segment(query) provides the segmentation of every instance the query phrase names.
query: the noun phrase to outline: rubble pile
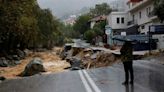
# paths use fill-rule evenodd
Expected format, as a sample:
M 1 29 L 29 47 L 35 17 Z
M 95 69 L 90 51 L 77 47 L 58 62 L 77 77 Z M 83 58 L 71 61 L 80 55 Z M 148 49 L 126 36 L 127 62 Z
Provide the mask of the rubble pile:
M 64 53 L 66 53 L 65 59 L 66 59 L 69 64 L 70 62 L 71 67 L 69 68 L 71 69 L 75 67 L 76 67 L 77 71 L 79 69 L 83 69 L 83 68 L 87 69 L 94 68 L 103 67 L 111 65 L 114 63 L 115 63 L 116 59 L 115 55 L 114 55 L 111 53 L 106 52 L 98 49 L 94 49 L 94 50 L 91 48 L 85 48 L 77 47 L 73 47 L 72 49 Z M 78 63 L 77 61 L 76 63 L 77 59 L 78 57 Z M 80 60 L 81 63 L 79 63 Z M 80 64 L 82 65 L 79 65 Z M 75 65 L 77 66 L 74 66 Z
M 96 60 L 96 62 L 94 62 L 90 65 L 94 67 L 99 67 L 108 66 L 114 63 L 115 63 L 116 59 L 114 55 L 111 53 L 102 52 L 98 54 Z
M 3 52 L 5 54 L 1 57 L 0 58 L 0 67 L 4 67 L 13 66 L 20 64 L 22 59 L 24 59 L 26 55 L 25 51 L 22 51 L 18 49 L 17 49 L 14 51 L 9 52 L 11 53 Z

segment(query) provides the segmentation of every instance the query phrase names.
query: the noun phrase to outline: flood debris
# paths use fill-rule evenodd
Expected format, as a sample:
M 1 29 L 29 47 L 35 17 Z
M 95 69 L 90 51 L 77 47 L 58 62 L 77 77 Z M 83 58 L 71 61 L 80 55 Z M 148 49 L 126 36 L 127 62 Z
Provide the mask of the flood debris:
M 74 57 L 67 59 L 67 62 L 69 62 L 71 66 L 68 68 L 71 70 L 80 70 L 84 68 L 80 65 L 83 65 L 80 63 L 82 63 L 80 58 Z
M 116 59 L 114 55 L 111 53 L 105 52 L 101 52 L 97 54 L 96 62 L 93 62 L 93 66 L 97 67 L 108 66 L 114 63 L 115 63 Z
M 67 56 L 69 51 L 71 50 L 72 46 L 71 44 L 66 44 L 63 48 L 60 55 L 60 57 L 63 61 Z
M 31 62 L 30 60 L 30 64 L 29 62 L 26 67 L 25 66 L 25 70 L 19 75 L 22 76 L 30 76 L 43 72 L 45 72 L 45 69 L 43 65 L 43 61 L 39 58 L 34 58 Z
M 95 68 L 108 66 L 114 63 L 115 63 L 116 59 L 115 55 L 111 53 L 103 51 L 105 50 L 103 49 L 99 49 L 87 47 L 87 48 L 82 47 L 78 46 L 80 47 L 73 47 L 69 50 L 66 52 L 64 52 L 68 54 L 65 54 L 65 58 L 63 58 L 67 60 L 67 62 L 69 62 L 71 66 L 70 68 L 73 69 L 75 68 L 75 71 L 77 68 L 77 70 L 85 68 L 86 69 Z M 61 54 L 63 54 L 62 52 Z

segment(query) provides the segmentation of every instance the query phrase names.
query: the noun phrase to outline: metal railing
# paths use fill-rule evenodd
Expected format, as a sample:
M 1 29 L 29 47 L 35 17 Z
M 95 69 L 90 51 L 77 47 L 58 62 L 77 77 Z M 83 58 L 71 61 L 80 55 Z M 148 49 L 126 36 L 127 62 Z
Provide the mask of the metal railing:
M 128 26 L 137 24 L 137 21 L 135 20 L 130 20 L 132 21 L 128 21 L 127 24 Z
M 147 16 L 150 18 L 155 16 L 155 15 L 154 11 L 150 11 L 152 12 L 149 12 Z

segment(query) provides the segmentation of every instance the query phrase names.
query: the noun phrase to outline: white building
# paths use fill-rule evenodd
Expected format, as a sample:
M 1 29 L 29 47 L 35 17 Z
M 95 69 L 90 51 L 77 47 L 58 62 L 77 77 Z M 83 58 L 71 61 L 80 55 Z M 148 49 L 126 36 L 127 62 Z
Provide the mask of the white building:
M 89 21 L 90 23 L 90 28 L 93 29 L 94 25 L 99 22 L 101 21 L 105 21 L 107 17 L 106 15 L 102 15 L 95 17 Z
M 127 2 L 128 10 L 127 8 L 128 14 L 128 28 L 133 27 L 135 25 L 139 26 L 138 27 L 138 30 L 140 34 L 148 34 L 150 30 L 151 31 L 152 31 L 151 28 L 153 26 L 155 27 L 153 31 L 157 31 L 160 29 L 157 29 L 157 25 L 158 27 L 160 26 L 164 31 L 164 27 L 161 26 L 163 26 L 160 22 L 157 16 L 155 16 L 153 12 L 154 8 L 154 0 L 142 0 L 142 1 L 134 3 L 134 2 L 127 1 L 129 2 Z M 153 34 L 153 36 L 151 37 L 158 39 L 157 46 L 158 49 L 163 49 L 164 47 L 164 35 L 162 34 Z
M 159 24 L 159 22 L 158 17 L 153 14 L 153 10 L 154 8 L 153 1 L 155 0 L 142 0 L 142 1 L 135 3 L 131 2 L 127 2 L 128 8 L 129 25 L 127 26 L 133 26 L 131 25 L 137 24 L 139 27 L 138 31 L 142 34 L 147 34 L 150 28 L 150 26 L 154 25 Z
M 127 27 L 127 20 L 128 22 L 127 17 L 127 13 L 125 12 L 111 12 L 108 17 L 107 19 L 108 23 L 108 25 L 112 30 L 114 35 L 120 35 L 122 31 L 123 33 Z
M 123 33 L 123 35 L 140 34 L 145 34 L 145 35 L 149 34 L 150 31 L 154 31 L 154 34 L 152 36 L 153 38 L 158 39 L 157 46 L 158 49 L 164 49 L 164 33 L 159 33 L 159 34 L 155 32 L 160 30 L 160 32 L 163 30 L 164 30 L 164 24 L 161 24 L 157 16 L 155 16 L 153 12 L 154 8 L 154 0 L 142 0 L 138 2 L 131 2 L 131 0 L 126 0 L 126 8 L 124 12 L 119 12 L 121 11 L 116 12 L 112 12 L 108 17 L 108 26 L 113 30 L 113 34 L 116 35 Z
M 113 45 L 113 40 L 112 39 L 114 35 L 122 35 L 122 34 L 126 35 L 125 30 L 127 27 L 127 23 L 128 19 L 127 21 L 128 17 L 127 19 L 127 13 L 125 12 L 112 12 L 108 15 L 107 19 L 108 25 L 106 27 L 107 43 L 110 45 Z
M 74 25 L 76 23 L 76 19 L 77 19 L 76 15 L 70 15 L 72 16 L 68 16 L 70 17 L 65 20 L 64 21 L 65 25 Z

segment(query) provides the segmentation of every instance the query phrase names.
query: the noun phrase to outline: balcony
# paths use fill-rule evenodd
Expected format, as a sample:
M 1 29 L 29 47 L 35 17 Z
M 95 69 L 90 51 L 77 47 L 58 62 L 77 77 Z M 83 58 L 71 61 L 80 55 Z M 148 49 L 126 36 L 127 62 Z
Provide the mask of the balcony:
M 132 12 L 142 8 L 148 5 L 153 3 L 153 0 L 144 0 L 137 3 L 134 3 L 130 9 L 129 8 L 129 12 Z
M 153 11 L 151 12 L 147 15 L 151 20 L 153 20 L 159 18 L 155 15 L 154 11 Z
M 137 20 L 132 20 L 127 22 L 127 26 L 136 25 L 137 24 Z
M 150 12 L 147 16 L 150 18 L 155 16 L 155 14 L 152 10 L 152 12 Z

